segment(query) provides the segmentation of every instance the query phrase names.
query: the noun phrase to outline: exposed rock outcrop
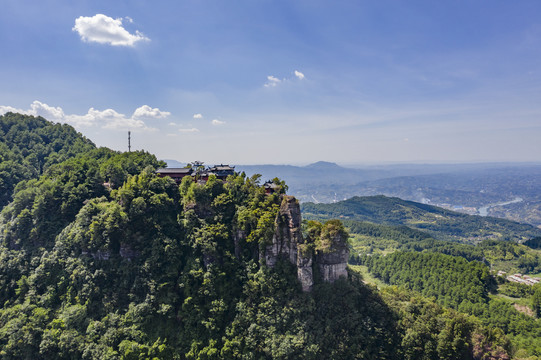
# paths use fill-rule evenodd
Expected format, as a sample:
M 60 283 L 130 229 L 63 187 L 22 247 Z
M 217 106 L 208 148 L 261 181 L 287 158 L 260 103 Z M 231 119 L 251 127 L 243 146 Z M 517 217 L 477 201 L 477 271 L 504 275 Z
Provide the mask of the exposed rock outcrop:
M 347 245 L 347 238 L 339 232 L 336 233 L 331 236 L 331 245 L 329 250 L 325 251 L 316 251 L 316 262 L 320 272 L 324 281 L 332 283 L 340 277 L 343 276 L 347 277 L 347 262 L 349 258 L 349 251 Z
M 292 196 L 284 196 L 275 223 L 276 230 L 271 244 L 266 247 L 265 256 L 265 261 L 268 266 L 273 267 L 276 263 L 279 257 L 287 258 L 292 264 L 297 264 L 298 244 L 303 243 L 302 239 L 301 224 L 302 220 L 300 211 L 300 207 L 296 199 Z
M 347 246 L 347 235 L 343 232 L 338 231 L 325 233 L 327 240 L 325 249 L 318 249 L 315 239 L 303 237 L 301 226 L 302 220 L 299 203 L 294 197 L 284 195 L 275 223 L 275 232 L 271 244 L 267 245 L 263 255 L 267 266 L 274 267 L 279 258 L 286 259 L 297 267 L 297 276 L 302 285 L 303 291 L 310 291 L 314 283 L 314 269 L 320 272 L 323 280 L 329 282 L 333 282 L 341 276 L 347 276 L 347 264 L 349 253 Z

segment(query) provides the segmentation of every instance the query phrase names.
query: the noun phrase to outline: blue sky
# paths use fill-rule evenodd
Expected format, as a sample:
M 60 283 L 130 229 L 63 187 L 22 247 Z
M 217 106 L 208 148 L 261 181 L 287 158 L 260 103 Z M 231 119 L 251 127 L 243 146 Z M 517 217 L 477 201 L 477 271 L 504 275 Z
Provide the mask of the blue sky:
M 323 160 L 341 163 L 519 161 L 539 161 L 541 152 L 541 5 L 540 1 L 262 1 L 142 1 L 50 1 L 2 0 L 0 15 L 0 112 L 17 111 L 43 116 L 52 121 L 70 123 L 97 144 L 126 151 L 128 130 L 132 131 L 132 148 L 148 150 L 161 158 L 183 161 L 201 160 L 210 163 L 307 163 Z

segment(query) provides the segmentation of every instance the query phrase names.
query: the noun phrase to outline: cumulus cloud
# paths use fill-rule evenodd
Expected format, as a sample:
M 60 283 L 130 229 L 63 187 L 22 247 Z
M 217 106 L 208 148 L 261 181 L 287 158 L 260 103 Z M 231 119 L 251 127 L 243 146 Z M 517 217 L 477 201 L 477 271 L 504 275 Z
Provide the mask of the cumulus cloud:
M 267 87 L 274 87 L 278 85 L 282 80 L 279 79 L 271 75 L 269 76 L 267 76 L 267 84 L 266 82 L 264 86 Z
M 98 110 L 91 107 L 86 114 L 66 114 L 61 107 L 54 107 L 36 100 L 30 106 L 28 110 L 18 109 L 8 106 L 0 106 L 0 115 L 9 112 L 16 112 L 29 115 L 37 116 L 41 116 L 51 121 L 68 123 L 76 127 L 83 127 L 96 126 L 107 129 L 113 129 L 124 130 L 128 129 L 137 130 L 157 130 L 146 125 L 143 119 L 154 119 L 168 117 L 170 113 L 145 105 L 138 108 L 134 111 L 133 115 L 129 117 L 112 109 Z
M 151 107 L 147 105 L 143 105 L 135 110 L 132 116 L 132 118 L 144 119 L 158 119 L 167 117 L 172 114 L 169 112 L 159 110 L 161 109 L 155 108 L 151 108 Z
M 195 128 L 182 128 L 178 130 L 179 132 L 184 133 L 194 133 L 199 132 L 199 129 Z
M 45 118 L 50 119 L 60 120 L 66 117 L 62 108 L 58 107 L 53 107 L 41 102 L 35 100 L 30 106 L 29 113 L 37 116 L 41 116 Z
M 217 119 L 213 119 L 211 122 L 212 125 L 217 126 L 225 124 L 225 121 L 221 121 Z
M 75 26 L 71 29 L 77 32 L 83 41 L 94 42 L 116 46 L 133 46 L 140 41 L 147 41 L 151 40 L 138 31 L 133 34 L 127 31 L 123 26 L 121 18 L 115 19 L 112 18 L 103 14 L 97 14 L 91 17 L 80 16 L 75 21 Z M 128 17 L 125 19 L 129 22 L 134 21 Z
M 306 77 L 305 76 L 302 72 L 300 72 L 297 70 L 295 70 L 294 73 L 297 78 L 301 80 L 302 80 Z
M 91 108 L 88 112 L 89 117 L 94 121 L 102 124 L 102 128 L 113 129 L 133 129 L 131 128 L 149 130 L 143 121 L 132 117 L 128 118 L 123 114 L 119 113 L 112 109 L 108 109 L 101 111 Z
M 203 117 L 203 115 L 199 113 L 195 114 L 193 116 L 194 119 L 202 119 Z

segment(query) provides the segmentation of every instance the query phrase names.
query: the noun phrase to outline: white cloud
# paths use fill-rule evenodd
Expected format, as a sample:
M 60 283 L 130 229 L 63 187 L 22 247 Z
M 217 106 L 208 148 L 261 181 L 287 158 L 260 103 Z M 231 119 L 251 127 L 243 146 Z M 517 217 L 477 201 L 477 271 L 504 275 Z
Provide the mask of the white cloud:
M 33 115 L 41 116 L 47 119 L 56 120 L 62 120 L 65 116 L 64 111 L 59 107 L 53 107 L 46 104 L 40 102 L 36 100 L 30 105 L 30 109 L 28 112 Z
M 94 42 L 116 46 L 134 46 L 136 42 L 143 41 L 147 41 L 151 40 L 138 31 L 133 34 L 129 33 L 122 25 L 122 18 L 114 19 L 103 14 L 97 14 L 91 17 L 80 16 L 75 21 L 75 26 L 71 29 L 77 32 L 83 41 Z M 126 18 L 128 22 L 132 22 L 131 18 Z
M 145 124 L 142 120 L 133 118 L 133 117 L 128 118 L 123 114 L 119 113 L 112 109 L 108 109 L 101 111 L 92 108 L 88 110 L 88 115 L 96 121 L 102 124 L 102 128 L 113 129 L 143 129 L 148 130 Z
M 167 125 L 172 126 L 176 126 L 177 124 L 173 122 L 171 122 Z
M 179 132 L 184 133 L 192 133 L 199 132 L 199 129 L 195 128 L 182 128 L 178 130 Z
M 267 77 L 268 82 L 263 86 L 267 87 L 274 87 L 278 85 L 282 80 L 279 79 L 271 75 Z
M 19 109 L 9 106 L 0 106 L 0 114 L 4 114 L 8 112 L 14 112 L 29 115 L 37 116 L 41 116 L 48 119 L 52 121 L 59 121 L 65 118 L 65 115 L 63 111 L 60 107 L 52 107 L 48 105 L 36 100 L 31 104 L 29 109 Z
M 267 82 L 263 85 L 266 87 L 275 87 L 279 85 L 280 83 L 284 82 L 288 82 L 292 80 L 294 78 L 286 78 L 280 79 L 274 76 L 270 75 L 268 76 L 267 77 Z M 304 80 L 305 79 L 305 75 L 301 72 L 297 70 L 294 71 L 294 76 L 300 80 Z
M 147 131 L 156 129 L 147 126 L 141 118 L 162 118 L 168 116 L 169 112 L 160 111 L 159 109 L 144 105 L 135 110 L 132 116 L 129 117 L 112 109 L 106 109 L 102 111 L 92 108 L 89 109 L 87 113 L 82 115 L 76 114 L 66 114 L 61 107 L 54 107 L 36 100 L 30 106 L 28 110 L 18 109 L 8 106 L 0 106 L 0 115 L 9 112 L 16 112 L 24 114 L 43 117 L 50 121 L 68 123 L 76 127 L 86 127 L 95 126 L 107 129 L 129 130 L 143 130 Z
M 212 125 L 217 126 L 225 124 L 225 121 L 221 121 L 217 119 L 213 119 L 211 122 Z
M 194 119 L 202 119 L 203 117 L 203 115 L 199 113 L 195 114 L 193 116 Z
M 132 118 L 144 119 L 157 119 L 164 118 L 170 115 L 172 114 L 169 112 L 159 110 L 161 109 L 155 108 L 151 108 L 151 107 L 147 105 L 143 105 L 135 110 L 132 116 Z
M 2 115 L 8 112 L 19 113 L 26 113 L 26 111 L 24 110 L 15 108 L 10 106 L 6 106 L 0 105 L 0 115 Z

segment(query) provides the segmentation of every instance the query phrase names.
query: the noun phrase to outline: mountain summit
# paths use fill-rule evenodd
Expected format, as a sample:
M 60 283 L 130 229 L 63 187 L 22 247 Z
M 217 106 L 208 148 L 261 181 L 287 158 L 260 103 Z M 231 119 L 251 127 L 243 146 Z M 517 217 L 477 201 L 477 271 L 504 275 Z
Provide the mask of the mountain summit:
M 330 169 L 344 169 L 344 168 L 335 163 L 331 162 L 321 161 L 320 161 L 304 166 L 307 168 L 313 168 L 329 170 Z

